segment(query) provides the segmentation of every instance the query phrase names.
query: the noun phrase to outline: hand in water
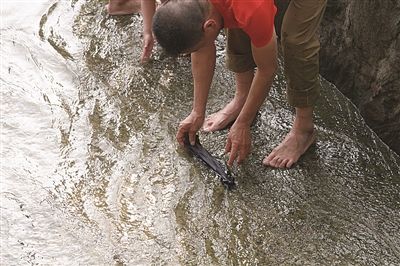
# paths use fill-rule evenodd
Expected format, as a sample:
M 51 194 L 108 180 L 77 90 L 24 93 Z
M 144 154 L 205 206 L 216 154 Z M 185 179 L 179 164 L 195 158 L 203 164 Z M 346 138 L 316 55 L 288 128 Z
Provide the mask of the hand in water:
M 237 125 L 235 122 L 228 134 L 227 142 L 225 148 L 225 152 L 230 153 L 228 162 L 228 166 L 232 166 L 236 159 L 239 165 L 247 156 L 250 152 L 251 146 L 251 136 L 250 127 L 245 125 Z
M 184 145 L 185 134 L 188 133 L 189 137 L 189 141 L 191 145 L 195 145 L 196 135 L 197 131 L 202 127 L 204 120 L 204 115 L 198 115 L 197 113 L 193 112 L 189 115 L 189 116 L 180 123 L 176 137 L 176 138 L 180 145 Z

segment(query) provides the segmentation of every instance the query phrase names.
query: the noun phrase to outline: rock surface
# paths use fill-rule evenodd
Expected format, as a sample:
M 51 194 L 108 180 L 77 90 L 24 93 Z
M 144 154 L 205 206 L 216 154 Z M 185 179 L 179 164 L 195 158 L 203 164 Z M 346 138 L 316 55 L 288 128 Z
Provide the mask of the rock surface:
M 364 1 L 338 0 L 336 1 L 329 1 L 320 30 L 321 49 L 320 56 L 320 74 L 336 85 L 341 92 L 345 95 L 357 106 L 368 125 L 377 133 L 384 142 L 400 155 L 400 95 L 399 91 L 400 85 L 400 2 L 396 0 L 376 1 Z M 281 10 L 277 17 L 277 29 L 283 12 L 290 0 L 280 0 L 275 2 Z
M 321 56 L 321 74 L 326 78 L 336 84 L 339 89 L 359 108 L 368 125 L 395 151 L 400 155 L 400 95 L 399 91 L 400 85 L 400 2 L 395 0 L 387 1 L 357 1 L 342 0 L 329 2 L 321 28 L 321 41 L 322 45 Z

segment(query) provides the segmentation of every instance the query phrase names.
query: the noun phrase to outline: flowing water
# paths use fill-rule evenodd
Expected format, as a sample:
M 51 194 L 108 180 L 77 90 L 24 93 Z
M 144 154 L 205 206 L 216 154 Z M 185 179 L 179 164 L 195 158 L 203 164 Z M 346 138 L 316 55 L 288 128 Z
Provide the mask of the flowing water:
M 281 70 L 253 126 L 253 152 L 242 166 L 232 168 L 238 185 L 234 191 L 225 190 L 215 174 L 180 148 L 175 141 L 176 125 L 191 111 L 192 83 L 189 58 L 170 59 L 157 48 L 151 62 L 145 66 L 138 64 L 141 47 L 141 19 L 139 15 L 112 17 L 107 15 L 104 9 L 105 2 L 90 0 L 44 0 L 22 1 L 1 0 L 1 69 L 1 181 L 0 185 L 1 229 L 1 265 L 335 265 L 400 265 L 400 158 L 388 149 L 366 125 L 352 104 L 330 84 L 323 80 L 323 94 L 316 110 L 317 142 L 291 170 L 280 170 L 262 167 L 261 159 L 275 147 L 290 129 L 293 113 L 285 99 L 285 83 Z M 234 86 L 231 74 L 223 69 L 224 53 L 219 47 L 216 70 L 207 112 L 217 111 L 233 96 Z M 216 133 L 199 135 L 203 144 L 214 155 L 225 161 L 224 148 L 227 130 Z

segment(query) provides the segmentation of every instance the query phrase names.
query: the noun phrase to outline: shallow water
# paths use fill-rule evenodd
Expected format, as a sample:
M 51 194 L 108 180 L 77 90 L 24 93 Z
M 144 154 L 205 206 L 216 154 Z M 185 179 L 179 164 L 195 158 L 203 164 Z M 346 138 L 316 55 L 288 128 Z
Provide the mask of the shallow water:
M 232 169 L 238 185 L 234 191 L 226 191 L 212 172 L 179 148 L 175 140 L 176 126 L 191 110 L 192 88 L 189 59 L 184 57 L 176 60 L 166 57 L 156 49 L 152 63 L 142 67 L 138 62 L 141 46 L 141 16 L 109 17 L 104 10 L 104 3 L 95 1 L 1 1 L 1 181 L 0 192 L 1 214 L 1 265 L 266 265 L 345 264 L 400 265 L 400 159 L 382 143 L 366 125 L 352 104 L 327 82 L 323 81 L 323 95 L 316 109 L 318 141 L 292 170 L 267 169 L 261 165 L 262 158 L 280 142 L 290 128 L 293 112 L 286 103 L 284 92 L 285 83 L 281 72 L 276 79 L 269 98 L 264 105 L 253 127 L 253 153 L 243 165 Z M 223 53 L 220 48 L 216 72 L 208 106 L 209 112 L 219 110 L 233 94 L 233 79 L 223 68 Z M 227 159 L 223 152 L 227 131 L 200 136 L 204 146 L 221 159 Z

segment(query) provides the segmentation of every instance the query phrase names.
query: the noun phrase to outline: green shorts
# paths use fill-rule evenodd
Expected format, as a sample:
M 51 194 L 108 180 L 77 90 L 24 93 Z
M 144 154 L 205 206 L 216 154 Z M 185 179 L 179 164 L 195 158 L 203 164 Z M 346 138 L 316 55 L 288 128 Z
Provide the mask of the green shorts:
M 320 24 L 328 0 L 291 0 L 283 20 L 281 35 L 281 44 L 283 49 L 285 74 L 288 82 L 287 89 L 287 93 L 289 104 L 295 107 L 305 107 L 314 106 L 320 94 L 319 67 L 319 54 L 320 44 L 318 39 L 317 30 Z M 226 62 L 227 68 L 236 73 L 244 72 L 255 68 L 256 66 L 252 56 L 250 39 L 247 34 L 240 29 L 226 29 L 227 42 L 226 51 Z

